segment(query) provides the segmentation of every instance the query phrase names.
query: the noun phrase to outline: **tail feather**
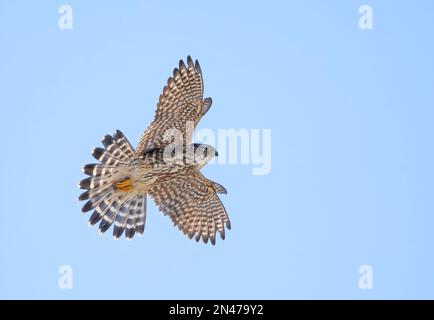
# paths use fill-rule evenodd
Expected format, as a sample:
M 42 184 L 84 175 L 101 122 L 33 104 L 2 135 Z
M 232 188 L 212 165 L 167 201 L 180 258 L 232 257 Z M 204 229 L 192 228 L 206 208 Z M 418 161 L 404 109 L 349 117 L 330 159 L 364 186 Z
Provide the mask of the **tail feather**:
M 89 225 L 93 225 L 100 221 L 104 215 L 106 215 L 111 206 L 112 203 L 118 195 L 114 193 L 110 193 L 105 196 L 103 200 L 99 202 L 89 220 Z
M 105 177 L 99 176 L 96 177 L 89 177 L 80 181 L 79 186 L 80 189 L 94 189 L 102 187 L 108 184 L 109 182 L 106 175 Z
M 130 213 L 131 204 L 131 200 L 126 200 L 121 206 L 115 218 L 114 224 L 113 235 L 114 239 L 118 239 L 122 234 L 124 232 L 127 221 L 127 219 Z
M 98 147 L 93 149 L 92 154 L 93 157 L 104 164 L 113 166 L 126 165 L 129 163 L 127 162 L 122 160 L 117 157 L 116 156 L 105 149 Z M 116 150 L 119 151 L 119 149 Z
M 80 201 L 92 199 L 94 200 L 99 198 L 104 195 L 105 195 L 108 188 L 112 188 L 112 185 L 105 183 L 104 185 L 84 191 L 79 197 L 79 199 Z
M 125 156 L 125 159 L 129 159 L 137 157 L 136 156 L 134 149 L 130 143 L 120 130 L 117 130 L 114 135 L 114 139 L 115 139 L 117 145 L 122 152 Z
M 114 220 L 114 218 L 120 207 L 122 203 L 118 200 L 120 199 L 115 199 L 111 204 L 106 214 L 103 216 L 99 226 L 99 229 L 100 233 L 104 233 L 112 224 Z
M 89 225 L 91 226 L 99 222 L 106 213 L 110 206 L 110 202 L 106 199 L 100 203 L 96 208 L 92 214 L 89 220 Z
M 136 213 L 138 205 L 138 199 L 132 199 L 130 202 L 130 210 L 131 214 L 128 215 L 127 220 L 125 232 L 125 235 L 128 240 L 132 238 L 134 236 L 136 229 L 135 221 L 136 217 Z
M 146 199 L 146 194 L 144 197 L 140 197 L 138 200 L 137 211 L 136 209 L 135 217 L 136 231 L 137 233 L 142 235 L 144 232 L 145 225 L 146 219 L 146 206 L 147 208 Z
M 115 191 L 114 186 L 110 184 L 105 187 L 103 187 L 99 189 L 92 190 L 88 190 L 83 193 L 79 196 L 79 201 L 88 200 L 88 202 L 83 206 L 82 211 L 82 212 L 86 212 L 96 208 L 99 204 L 102 201 L 108 196 L 110 195 L 112 190 Z
M 98 206 L 97 209 L 95 209 L 88 221 L 89 226 L 93 226 L 94 225 L 100 221 L 104 213 L 98 211 Z
M 95 177 L 103 177 L 110 176 L 115 173 L 119 173 L 119 168 L 115 166 L 111 166 L 102 164 L 86 164 L 82 169 L 83 173 L 90 176 Z
M 121 131 L 117 130 L 113 136 L 107 135 L 101 140 L 104 148 L 98 147 L 93 150 L 92 155 L 102 163 L 89 164 L 85 165 L 82 170 L 88 177 L 79 182 L 79 188 L 85 190 L 79 197 L 79 200 L 87 200 L 82 209 L 83 212 L 94 210 L 89 219 L 89 225 L 94 225 L 99 222 L 99 230 L 102 234 L 113 225 L 113 236 L 116 240 L 125 232 L 126 239 L 131 239 L 136 233 L 143 234 L 146 215 L 146 195 L 131 191 L 120 190 L 116 187 L 116 183 L 125 178 L 125 174 L 131 161 L 137 158 L 135 151 L 127 139 Z
M 107 135 L 103 138 L 102 142 L 105 147 L 105 150 L 107 150 L 107 152 L 103 152 L 105 157 L 106 157 L 105 160 L 108 160 L 108 158 L 113 158 L 117 160 L 124 161 L 129 161 L 128 157 L 123 151 L 117 144 L 113 137 L 109 135 Z M 93 152 L 95 153 L 95 156 L 99 157 L 103 156 L 100 149 L 96 148 Z M 99 160 L 103 162 L 102 160 L 98 159 Z

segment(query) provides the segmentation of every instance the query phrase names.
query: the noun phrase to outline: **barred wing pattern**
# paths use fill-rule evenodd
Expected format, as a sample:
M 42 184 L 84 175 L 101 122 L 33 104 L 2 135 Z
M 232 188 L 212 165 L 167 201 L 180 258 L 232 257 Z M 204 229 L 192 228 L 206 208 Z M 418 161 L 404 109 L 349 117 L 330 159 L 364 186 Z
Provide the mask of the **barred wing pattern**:
M 163 213 L 169 216 L 172 221 L 183 233 L 187 235 L 190 239 L 194 237 L 197 242 L 201 239 L 207 244 L 208 240 L 214 245 L 216 240 L 216 232 L 219 232 L 222 239 L 225 239 L 225 226 L 230 229 L 231 225 L 226 211 L 216 192 L 226 192 L 223 187 L 207 179 L 201 173 L 197 172 L 189 175 L 181 175 L 159 182 L 157 181 L 154 186 L 149 192 L 156 204 Z
M 225 239 L 225 228 L 230 229 L 231 225 L 226 210 L 216 193 L 226 193 L 226 189 L 221 185 L 206 178 L 199 172 L 201 164 L 193 168 L 186 166 L 173 166 L 164 162 L 161 155 L 162 150 L 175 139 L 182 138 L 182 143 L 186 148 L 192 140 L 192 132 L 202 116 L 206 114 L 212 103 L 211 97 L 203 99 L 204 88 L 201 67 L 196 59 L 195 63 L 188 55 L 186 64 L 180 59 L 179 68 L 175 68 L 160 96 L 154 119 L 142 136 L 135 151 L 121 131 L 117 130 L 114 135 L 106 135 L 102 141 L 103 147 L 95 148 L 92 155 L 99 163 L 85 165 L 82 170 L 88 177 L 79 183 L 79 187 L 85 190 L 78 199 L 87 201 L 82 208 L 82 212 L 93 211 L 88 224 L 93 225 L 99 222 L 99 232 L 106 232 L 113 224 L 113 238 L 118 239 L 124 232 L 127 239 L 131 239 L 136 234 L 143 234 L 146 220 L 146 202 L 148 193 L 162 212 L 170 217 L 174 224 L 191 239 L 195 237 L 196 241 L 202 239 L 206 244 L 209 240 L 214 246 L 216 239 L 216 234 L 219 233 L 221 238 Z M 182 136 L 174 138 L 172 129 L 176 129 Z
M 140 140 L 136 151 L 140 155 L 144 150 L 156 147 L 164 147 L 172 141 L 165 140 L 165 133 L 172 129 L 178 130 L 183 136 L 183 141 L 193 138 L 188 136 L 191 132 L 187 132 L 186 126 L 190 122 L 195 126 L 203 115 L 208 111 L 212 103 L 211 97 L 203 100 L 203 92 L 204 88 L 201 69 L 198 61 L 193 62 L 190 56 L 187 56 L 187 66 L 182 59 L 179 63 L 179 68 L 175 68 L 173 72 L 173 76 L 168 79 L 167 84 L 164 88 L 159 100 L 153 121 L 145 131 Z

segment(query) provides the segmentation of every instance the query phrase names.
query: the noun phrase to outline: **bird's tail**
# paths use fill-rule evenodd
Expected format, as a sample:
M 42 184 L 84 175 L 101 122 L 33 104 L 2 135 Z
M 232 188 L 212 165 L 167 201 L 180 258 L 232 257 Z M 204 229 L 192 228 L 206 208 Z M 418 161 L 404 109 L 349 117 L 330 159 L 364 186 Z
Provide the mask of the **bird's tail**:
M 104 148 L 95 148 L 91 154 L 101 163 L 93 164 L 88 164 L 83 167 L 83 172 L 90 176 L 79 183 L 79 188 L 87 190 L 79 196 L 79 200 L 88 200 L 82 208 L 82 212 L 88 212 L 94 210 L 89 220 L 89 225 L 93 225 L 99 222 L 99 232 L 104 233 L 114 222 L 113 236 L 116 240 L 121 236 L 124 231 L 127 239 L 131 239 L 135 233 L 143 234 L 144 230 L 146 215 L 146 196 L 134 190 L 131 183 L 131 179 L 128 176 L 130 162 L 137 158 L 134 149 L 121 131 L 117 130 L 113 136 L 109 135 L 105 136 L 102 141 Z

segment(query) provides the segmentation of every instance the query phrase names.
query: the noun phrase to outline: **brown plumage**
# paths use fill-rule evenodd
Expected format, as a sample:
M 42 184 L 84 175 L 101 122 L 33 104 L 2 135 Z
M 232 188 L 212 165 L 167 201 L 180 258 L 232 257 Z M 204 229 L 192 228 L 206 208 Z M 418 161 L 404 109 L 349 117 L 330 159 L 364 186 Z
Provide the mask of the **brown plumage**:
M 186 65 L 181 59 L 160 96 L 154 119 L 141 137 L 137 149 L 133 148 L 121 131 L 117 130 L 115 134 L 105 136 L 102 141 L 104 148 L 95 148 L 92 154 L 100 163 L 84 165 L 83 172 L 90 176 L 79 183 L 79 188 L 87 190 L 79 196 L 79 200 L 88 200 L 81 211 L 86 212 L 94 210 L 89 220 L 90 226 L 99 223 L 99 232 L 104 232 L 113 225 L 113 235 L 115 239 L 119 238 L 125 230 L 126 239 L 131 239 L 136 233 L 143 234 L 146 217 L 146 200 L 148 193 L 162 212 L 169 217 L 180 230 L 189 237 L 215 244 L 217 232 L 223 240 L 225 236 L 225 227 L 230 229 L 230 222 L 226 211 L 217 194 L 227 192 L 223 186 L 204 177 L 199 170 L 218 153 L 212 146 L 191 143 L 193 130 L 201 118 L 210 109 L 212 102 L 211 98 L 203 98 L 203 80 L 200 65 L 188 56 Z

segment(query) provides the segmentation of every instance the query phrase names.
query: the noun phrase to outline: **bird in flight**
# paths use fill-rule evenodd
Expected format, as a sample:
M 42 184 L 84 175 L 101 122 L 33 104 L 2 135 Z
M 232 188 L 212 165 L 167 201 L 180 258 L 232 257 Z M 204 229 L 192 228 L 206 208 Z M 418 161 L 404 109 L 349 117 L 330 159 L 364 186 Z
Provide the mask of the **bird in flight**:
M 104 148 L 98 147 L 93 150 L 92 155 L 99 163 L 85 165 L 82 170 L 89 177 L 79 182 L 79 188 L 85 190 L 78 199 L 85 202 L 81 212 L 93 211 L 89 219 L 89 225 L 94 225 L 99 222 L 99 230 L 102 234 L 113 225 L 113 238 L 118 239 L 124 232 L 127 239 L 132 239 L 136 233 L 141 235 L 144 231 L 146 218 L 146 202 L 149 195 L 163 214 L 168 215 L 174 224 L 192 240 L 215 243 L 217 231 L 221 238 L 225 239 L 225 227 L 230 230 L 231 224 L 226 211 L 217 193 L 227 194 L 226 189 L 219 184 L 206 178 L 199 170 L 218 154 L 214 147 L 204 144 L 192 143 L 192 132 L 199 121 L 212 106 L 212 98 L 203 98 L 204 89 L 202 72 L 199 63 L 188 56 L 186 65 L 181 59 L 178 67 L 173 70 L 173 76 L 169 78 L 159 98 L 154 119 L 142 135 L 136 150 L 119 129 L 112 135 L 107 135 L 101 140 Z

